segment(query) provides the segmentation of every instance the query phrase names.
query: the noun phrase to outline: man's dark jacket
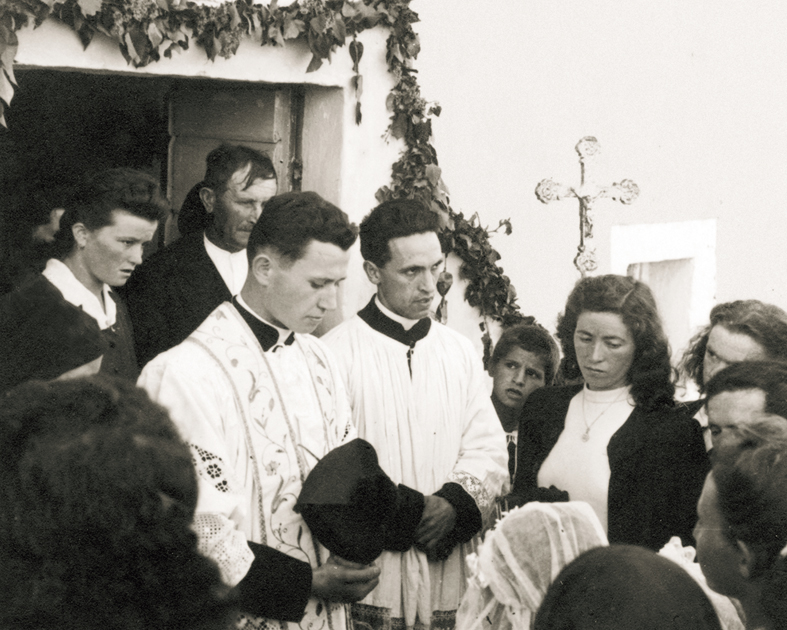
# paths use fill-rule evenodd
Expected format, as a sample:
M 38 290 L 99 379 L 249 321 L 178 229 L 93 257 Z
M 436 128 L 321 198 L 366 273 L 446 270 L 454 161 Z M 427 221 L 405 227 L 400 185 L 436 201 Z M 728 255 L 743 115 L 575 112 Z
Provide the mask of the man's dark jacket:
M 134 271 L 125 288 L 125 295 L 133 327 L 137 359 L 141 368 L 157 355 L 179 344 L 198 327 L 217 306 L 233 297 L 205 249 L 203 231 L 185 236 L 154 255 Z

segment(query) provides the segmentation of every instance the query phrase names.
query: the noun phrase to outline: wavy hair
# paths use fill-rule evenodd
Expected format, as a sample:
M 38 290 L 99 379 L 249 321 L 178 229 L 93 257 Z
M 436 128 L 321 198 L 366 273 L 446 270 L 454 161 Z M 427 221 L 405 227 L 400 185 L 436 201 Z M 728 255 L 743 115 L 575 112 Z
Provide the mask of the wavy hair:
M 181 439 L 166 412 L 132 384 L 101 377 L 47 383 L 32 381 L 6 393 L 0 401 L 0 626 L 5 629 L 74 628 L 85 630 L 215 630 L 227 627 L 233 613 L 231 601 L 215 564 L 198 552 L 196 536 L 191 527 L 197 500 L 197 481 L 188 446 Z
M 557 336 L 563 351 L 562 374 L 566 380 L 574 380 L 581 377 L 574 344 L 574 334 L 579 316 L 585 311 L 618 313 L 634 339 L 635 351 L 632 364 L 627 374 L 627 380 L 631 387 L 631 394 L 636 404 L 645 410 L 650 411 L 674 405 L 674 372 L 670 364 L 670 347 L 664 331 L 653 294 L 647 285 L 630 277 L 615 275 L 605 275 L 584 278 L 578 281 L 568 298 L 564 313 L 558 317 Z
M 682 358 L 681 371 L 698 385 L 701 392 L 705 391 L 704 373 L 704 359 L 711 329 L 717 325 L 721 325 L 731 332 L 747 335 L 763 348 L 770 359 L 787 361 L 787 312 L 774 305 L 755 300 L 739 300 L 716 305 L 711 311 L 709 324 L 692 339 Z

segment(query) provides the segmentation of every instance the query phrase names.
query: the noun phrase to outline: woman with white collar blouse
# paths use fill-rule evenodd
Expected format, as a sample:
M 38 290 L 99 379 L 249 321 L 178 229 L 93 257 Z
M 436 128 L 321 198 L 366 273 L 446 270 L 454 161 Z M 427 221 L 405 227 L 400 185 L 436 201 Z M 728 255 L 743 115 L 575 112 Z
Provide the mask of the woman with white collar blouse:
M 124 302 L 111 288 L 123 286 L 142 259 L 143 248 L 153 237 L 166 204 L 161 196 L 158 182 L 152 176 L 126 167 L 102 171 L 85 181 L 73 203 L 63 215 L 56 237 L 56 257 L 49 260 L 41 276 L 18 290 L 23 291 L 46 291 L 45 282 L 53 285 L 67 301 L 79 307 L 96 320 L 109 347 L 102 361 L 100 372 L 135 380 L 139 373 L 135 355 L 131 324 Z
M 564 354 L 562 374 L 569 381 L 581 378 L 584 384 L 545 388 L 532 393 L 523 410 L 519 428 L 518 467 L 513 490 L 514 502 L 573 500 L 591 504 L 612 543 L 638 544 L 657 550 L 676 534 L 689 544 L 696 515 L 695 508 L 707 467 L 707 459 L 699 427 L 675 413 L 673 375 L 668 344 L 651 290 L 645 284 L 625 276 L 608 275 L 581 279 L 568 298 L 564 314 L 559 318 L 557 332 Z

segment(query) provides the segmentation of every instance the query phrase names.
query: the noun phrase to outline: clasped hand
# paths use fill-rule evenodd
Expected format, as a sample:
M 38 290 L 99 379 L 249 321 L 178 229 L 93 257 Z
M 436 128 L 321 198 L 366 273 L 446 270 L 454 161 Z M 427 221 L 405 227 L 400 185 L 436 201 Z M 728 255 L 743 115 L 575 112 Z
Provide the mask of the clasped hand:
M 360 601 L 378 585 L 380 570 L 377 566 L 352 562 L 331 554 L 323 565 L 313 570 L 312 577 L 312 594 L 325 600 L 349 603 Z
M 456 522 L 456 513 L 454 508 L 447 500 L 435 495 L 425 496 L 425 504 L 422 518 L 415 532 L 416 547 L 422 550 L 429 556 L 439 553 L 438 544 L 454 529 Z

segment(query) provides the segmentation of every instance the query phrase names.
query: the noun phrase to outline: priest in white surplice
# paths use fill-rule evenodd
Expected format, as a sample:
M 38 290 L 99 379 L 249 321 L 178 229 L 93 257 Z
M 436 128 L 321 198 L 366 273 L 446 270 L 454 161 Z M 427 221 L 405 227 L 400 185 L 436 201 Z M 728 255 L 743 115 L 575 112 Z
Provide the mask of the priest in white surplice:
M 455 613 L 466 585 L 465 555 L 474 550 L 475 537 L 507 478 L 506 440 L 485 385 L 481 362 L 467 338 L 428 318 L 443 260 L 437 233 L 437 215 L 414 200 L 397 200 L 380 205 L 361 223 L 361 248 L 366 274 L 377 287 L 377 294 L 359 314 L 331 331 L 324 339 L 337 357 L 350 397 L 354 421 L 360 435 L 376 448 L 381 468 L 395 481 L 426 494 L 424 513 L 415 533 L 415 544 L 404 553 L 385 551 L 377 562 L 381 568 L 380 585 L 351 610 L 354 622 L 372 630 L 406 627 L 448 629 L 454 626 Z
M 192 450 L 201 489 L 195 522 L 201 549 L 218 563 L 226 583 L 237 588 L 243 615 L 240 626 L 252 628 L 347 630 L 344 602 L 361 600 L 377 583 L 379 570 L 328 555 L 293 508 L 304 480 L 317 461 L 333 448 L 355 436 L 346 395 L 335 361 L 322 343 L 310 334 L 328 311 L 335 308 L 339 283 L 344 279 L 355 231 L 343 212 L 314 193 L 288 193 L 269 200 L 248 241 L 249 274 L 241 292 L 230 302 L 224 302 L 181 344 L 157 356 L 144 369 L 138 383 L 158 402 L 167 408 Z

